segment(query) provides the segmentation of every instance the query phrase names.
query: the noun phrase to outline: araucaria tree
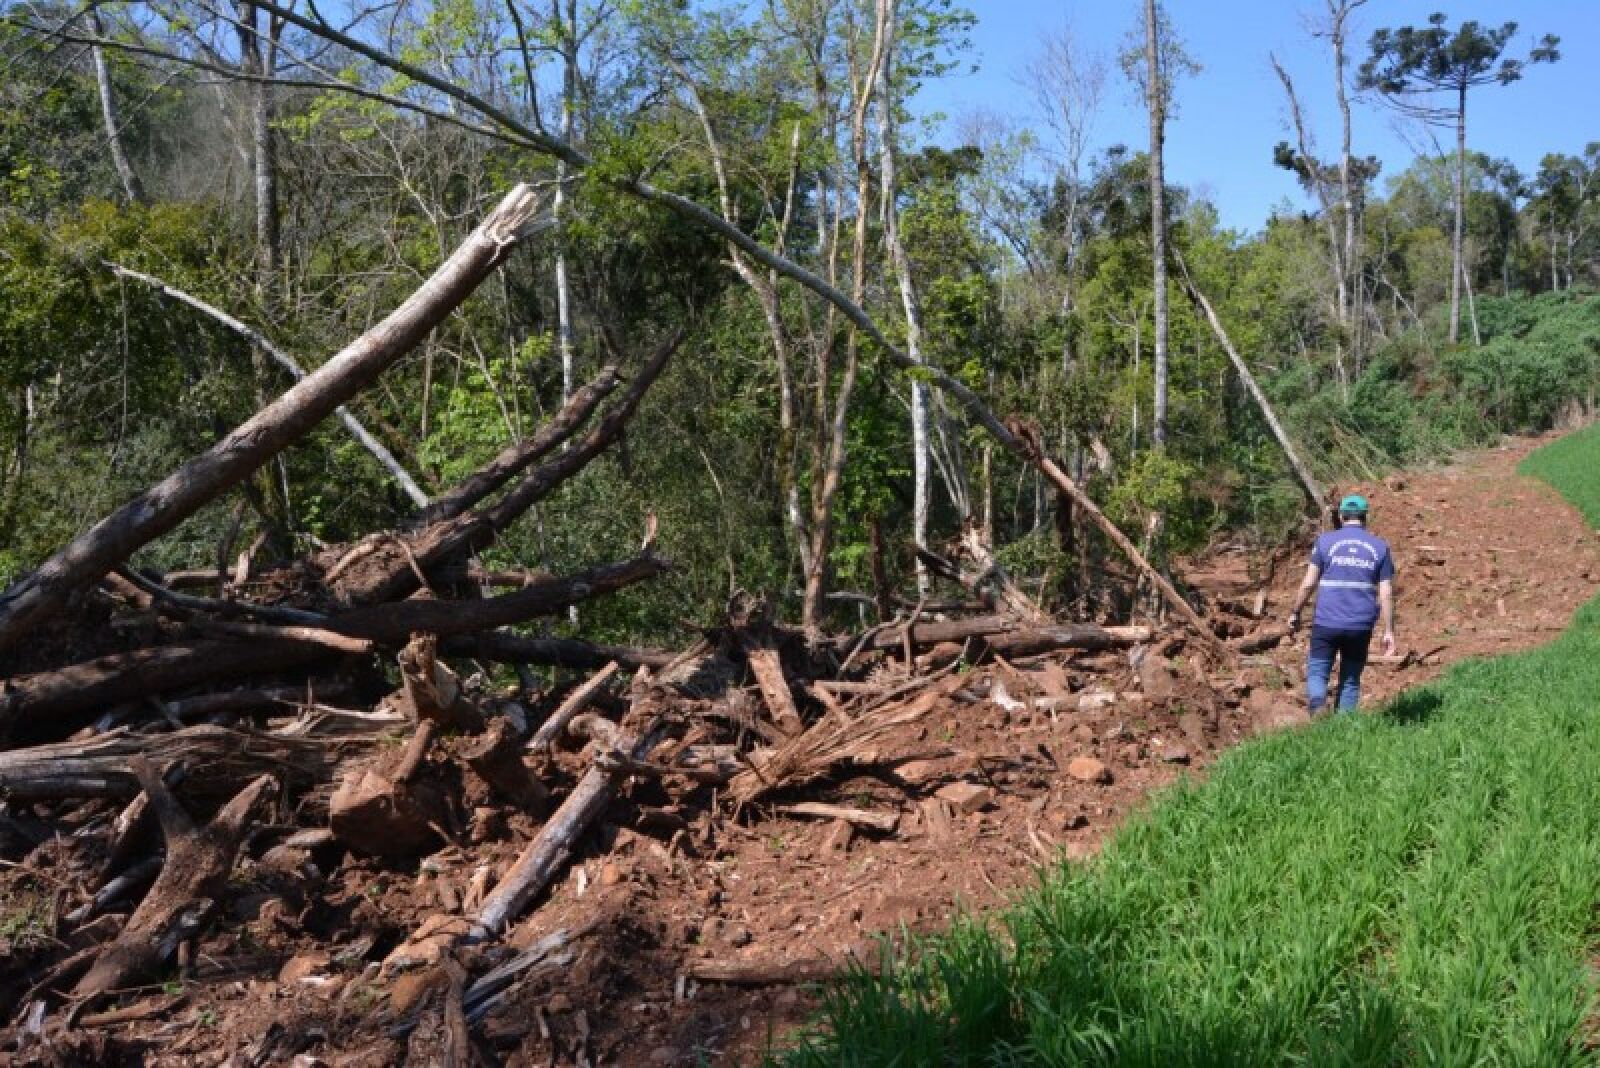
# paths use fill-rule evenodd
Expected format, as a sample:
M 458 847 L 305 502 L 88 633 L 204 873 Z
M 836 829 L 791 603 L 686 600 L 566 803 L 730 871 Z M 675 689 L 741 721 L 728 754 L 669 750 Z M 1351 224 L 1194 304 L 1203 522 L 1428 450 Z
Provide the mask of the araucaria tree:
M 1451 291 L 1448 338 L 1453 345 L 1458 339 L 1461 288 L 1464 275 L 1463 248 L 1466 157 L 1466 105 L 1469 89 L 1490 84 L 1506 85 L 1521 78 L 1527 65 L 1558 60 L 1559 37 L 1546 33 L 1530 50 L 1526 58 L 1508 58 L 1503 55 L 1519 25 L 1510 21 L 1497 28 L 1484 27 L 1474 20 L 1464 21 L 1453 34 L 1447 27 L 1444 13 L 1433 13 L 1426 27 L 1376 30 L 1370 42 L 1370 55 L 1359 72 L 1358 87 L 1377 91 L 1403 111 L 1439 126 L 1454 122 L 1456 134 L 1456 163 L 1454 180 Z M 1430 102 L 1445 93 L 1451 102 L 1442 106 Z

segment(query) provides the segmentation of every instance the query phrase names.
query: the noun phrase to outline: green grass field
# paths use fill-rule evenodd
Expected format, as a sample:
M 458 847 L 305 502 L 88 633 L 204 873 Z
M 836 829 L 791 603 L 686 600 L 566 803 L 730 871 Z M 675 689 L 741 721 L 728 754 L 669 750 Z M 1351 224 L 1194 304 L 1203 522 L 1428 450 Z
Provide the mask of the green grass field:
M 1117 834 L 1094 862 L 1054 868 L 1007 913 L 962 923 L 877 979 L 858 975 L 831 994 L 814 1029 L 775 1060 L 785 1065 L 1567 1065 L 1600 1061 L 1586 1043 L 1596 1026 L 1595 954 L 1600 936 L 1600 604 L 1597 600 L 1552 645 L 1529 653 L 1459 665 L 1435 684 L 1408 693 L 1374 715 L 1331 719 L 1242 746 L 1222 758 L 1202 785 L 1175 788 Z M 1600 526 L 1600 428 L 1558 441 L 1528 459 L 1524 471 L 1548 480 Z

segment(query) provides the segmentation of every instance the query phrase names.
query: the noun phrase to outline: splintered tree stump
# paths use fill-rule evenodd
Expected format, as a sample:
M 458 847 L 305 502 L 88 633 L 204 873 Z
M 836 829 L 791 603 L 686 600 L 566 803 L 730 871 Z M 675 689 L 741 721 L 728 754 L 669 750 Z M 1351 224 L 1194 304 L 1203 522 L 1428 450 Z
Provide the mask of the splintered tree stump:
M 95 998 L 154 976 L 181 944 L 198 935 L 211 919 L 232 869 L 252 809 L 275 789 L 275 780 L 266 774 L 256 779 L 229 801 L 205 827 L 197 827 L 147 760 L 136 756 L 130 763 L 160 823 L 168 852 L 160 874 L 117 938 L 98 957 L 73 991 L 77 998 Z

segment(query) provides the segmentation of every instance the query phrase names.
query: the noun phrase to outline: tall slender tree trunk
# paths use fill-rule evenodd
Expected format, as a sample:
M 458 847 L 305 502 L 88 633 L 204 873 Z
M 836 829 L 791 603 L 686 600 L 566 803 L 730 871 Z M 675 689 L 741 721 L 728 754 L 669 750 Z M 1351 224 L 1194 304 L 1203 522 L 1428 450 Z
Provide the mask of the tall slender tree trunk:
M 1341 321 L 1355 371 L 1359 373 L 1363 360 L 1363 288 L 1360 252 L 1361 214 L 1365 196 L 1357 190 L 1352 158 L 1352 120 L 1346 85 L 1346 64 L 1345 43 L 1350 6 L 1346 1 L 1334 7 L 1331 31 L 1336 73 L 1336 97 L 1341 117 L 1340 185 L 1343 210 L 1343 253 L 1340 264 L 1342 275 L 1341 300 Z
M 577 60 L 576 50 L 577 44 L 576 0 L 566 0 L 564 14 L 559 0 L 552 0 L 552 12 L 560 29 L 562 64 L 561 137 L 571 144 L 575 127 Z M 563 242 L 558 238 L 555 263 L 555 282 L 557 306 L 557 342 L 562 371 L 562 402 L 567 402 L 576 386 L 575 346 L 568 269 Z M 569 171 L 565 161 L 558 161 L 556 190 L 553 198 L 552 215 L 557 226 L 561 225 L 566 205 L 566 187 Z
M 143 188 L 126 152 L 108 63 L 103 49 L 97 45 L 91 49 L 108 148 L 121 185 L 128 202 L 141 205 L 145 200 Z M 100 38 L 105 36 L 104 27 L 97 8 L 92 6 L 87 9 L 88 24 L 94 36 Z
M 1157 451 L 1166 448 L 1168 434 L 1168 308 L 1166 251 L 1167 233 L 1165 203 L 1163 150 L 1166 101 L 1165 73 L 1161 66 L 1158 42 L 1159 26 L 1156 0 L 1145 0 L 1145 55 L 1147 70 L 1147 101 L 1149 109 L 1149 180 L 1151 191 L 1154 323 L 1154 388 L 1152 440 Z
M 923 364 L 921 315 L 909 259 L 899 231 L 897 206 L 896 135 L 891 92 L 892 65 L 897 19 L 897 0 L 877 0 L 878 28 L 884 54 L 877 80 L 879 114 L 878 118 L 885 239 L 897 281 L 906 323 L 907 353 L 915 363 Z M 910 397 L 913 456 L 913 542 L 917 548 L 926 548 L 930 511 L 931 476 L 927 386 L 913 376 Z M 919 558 L 917 576 L 919 590 L 926 592 L 930 579 Z
M 1464 215 L 1466 152 L 1465 122 L 1466 100 L 1466 86 L 1459 90 L 1456 130 L 1457 140 L 1456 166 L 1454 180 L 1454 222 L 1452 240 L 1452 272 L 1448 342 L 1453 345 L 1458 341 L 1463 276 L 1465 268 L 1463 253 L 1464 235 Z

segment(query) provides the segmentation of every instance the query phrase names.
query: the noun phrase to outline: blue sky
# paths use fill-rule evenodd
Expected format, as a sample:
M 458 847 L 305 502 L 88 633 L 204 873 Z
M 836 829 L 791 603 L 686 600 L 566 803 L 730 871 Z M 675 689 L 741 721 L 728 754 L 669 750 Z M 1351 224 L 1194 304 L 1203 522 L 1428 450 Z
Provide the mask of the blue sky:
M 1309 37 L 1305 20 L 1324 11 L 1323 0 L 1165 0 L 1169 14 L 1201 72 L 1177 84 L 1177 113 L 1170 123 L 1167 144 L 1168 179 L 1200 192 L 1218 206 L 1224 225 L 1247 231 L 1260 228 L 1275 208 L 1306 203 L 1292 176 L 1271 163 L 1273 145 L 1293 138 L 1283 93 L 1267 57 L 1274 51 L 1292 75 L 1323 155 L 1337 151 L 1338 133 L 1330 54 L 1325 41 Z M 1600 140 L 1600 0 L 1374 0 L 1357 12 L 1350 46 L 1352 69 L 1364 58 L 1371 31 L 1380 26 L 1421 25 L 1432 11 L 1444 10 L 1453 24 L 1468 18 L 1495 25 L 1511 19 L 1520 23 L 1515 49 L 1524 54 L 1533 35 L 1553 32 L 1561 37 L 1562 61 L 1531 68 L 1522 82 L 1477 90 L 1468 100 L 1469 147 L 1510 160 L 1529 173 L 1547 151 L 1577 153 L 1587 141 Z M 948 115 L 950 124 L 969 112 L 999 113 L 1025 126 L 1039 126 L 1022 75 L 1043 31 L 1068 25 L 1081 46 L 1103 54 L 1111 70 L 1092 134 L 1095 148 L 1120 143 L 1139 149 L 1147 139 L 1145 119 L 1133 91 L 1115 67 L 1115 56 L 1133 23 L 1141 0 L 966 0 L 979 19 L 972 33 L 973 51 L 961 68 L 924 87 L 919 107 Z M 1380 157 L 1385 177 L 1403 170 L 1427 142 L 1413 122 L 1407 131 L 1376 99 L 1354 103 L 1354 150 Z M 1452 134 L 1441 132 L 1441 143 L 1450 146 Z

